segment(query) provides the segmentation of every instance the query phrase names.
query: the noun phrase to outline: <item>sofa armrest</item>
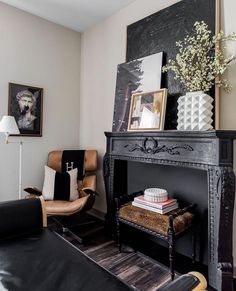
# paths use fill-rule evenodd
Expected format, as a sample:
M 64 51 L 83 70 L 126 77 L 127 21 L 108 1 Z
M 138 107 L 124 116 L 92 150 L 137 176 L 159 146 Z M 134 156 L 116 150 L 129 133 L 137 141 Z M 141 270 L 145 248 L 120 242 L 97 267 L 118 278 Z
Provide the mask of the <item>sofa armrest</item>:
M 17 236 L 25 234 L 32 232 L 40 232 L 43 230 L 43 226 L 46 226 L 46 213 L 43 204 L 44 203 L 43 199 L 37 199 L 26 199 L 4 202 L 0 202 L 0 239 L 4 239 L 10 237 Z
M 190 273 L 180 276 L 180 277 L 166 285 L 157 289 L 157 291 L 177 291 L 175 290 L 182 291 L 190 290 L 197 291 L 205 291 L 207 287 L 207 282 L 205 278 L 201 273 L 195 272 L 190 272 Z

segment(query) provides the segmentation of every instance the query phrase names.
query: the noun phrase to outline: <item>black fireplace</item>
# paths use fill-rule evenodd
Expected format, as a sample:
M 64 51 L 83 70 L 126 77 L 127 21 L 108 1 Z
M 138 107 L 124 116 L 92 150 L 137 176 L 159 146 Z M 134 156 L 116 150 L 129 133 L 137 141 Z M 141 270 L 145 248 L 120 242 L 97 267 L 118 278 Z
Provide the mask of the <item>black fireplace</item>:
M 209 285 L 218 290 L 233 290 L 233 268 L 232 245 L 232 231 L 235 188 L 235 176 L 233 172 L 233 141 L 236 137 L 236 131 L 183 132 L 177 131 L 161 131 L 159 132 L 141 132 L 105 133 L 107 140 L 107 149 L 104 158 L 104 175 L 107 198 L 107 206 L 106 223 L 111 233 L 115 231 L 115 211 L 114 198 L 150 187 L 162 187 L 168 190 L 169 196 L 175 196 L 187 202 L 193 202 L 197 204 L 197 209 L 206 243 L 203 247 L 202 261 L 208 266 Z M 188 255 L 180 246 L 178 251 Z

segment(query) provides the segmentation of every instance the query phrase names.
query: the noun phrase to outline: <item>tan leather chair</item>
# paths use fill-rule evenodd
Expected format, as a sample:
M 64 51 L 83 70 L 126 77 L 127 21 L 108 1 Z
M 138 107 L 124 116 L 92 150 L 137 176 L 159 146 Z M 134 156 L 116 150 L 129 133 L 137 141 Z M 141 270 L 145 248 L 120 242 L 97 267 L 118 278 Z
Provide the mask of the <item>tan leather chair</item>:
M 85 176 L 82 181 L 78 180 L 79 198 L 74 201 L 60 201 L 62 200 L 45 201 L 46 211 L 47 215 L 60 216 L 69 216 L 79 212 L 86 211 L 90 209 L 93 205 L 95 200 L 96 190 L 96 176 L 95 172 L 97 169 L 97 150 L 85 150 L 84 161 Z M 61 172 L 62 160 L 62 155 L 63 151 L 53 151 L 49 153 L 48 158 L 47 165 L 58 172 Z M 42 192 L 36 188 L 29 187 L 31 188 L 25 188 L 24 190 L 28 193 L 27 198 L 29 198 L 42 195 Z

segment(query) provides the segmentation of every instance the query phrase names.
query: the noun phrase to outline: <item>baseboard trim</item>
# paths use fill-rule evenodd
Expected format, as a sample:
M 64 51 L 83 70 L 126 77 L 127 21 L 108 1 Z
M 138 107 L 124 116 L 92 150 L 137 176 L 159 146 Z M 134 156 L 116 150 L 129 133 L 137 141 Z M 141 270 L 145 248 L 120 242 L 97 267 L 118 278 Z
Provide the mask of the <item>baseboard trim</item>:
M 87 213 L 92 215 L 104 221 L 105 219 L 105 213 L 102 212 L 94 208 L 93 208 L 91 209 L 90 209 Z

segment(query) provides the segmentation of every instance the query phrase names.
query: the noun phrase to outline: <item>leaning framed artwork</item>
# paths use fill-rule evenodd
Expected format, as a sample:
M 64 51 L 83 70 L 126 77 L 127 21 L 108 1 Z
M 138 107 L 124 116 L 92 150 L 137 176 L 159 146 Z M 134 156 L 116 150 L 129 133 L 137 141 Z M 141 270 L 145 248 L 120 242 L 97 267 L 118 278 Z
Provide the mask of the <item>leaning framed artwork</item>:
M 119 64 L 117 67 L 117 75 L 116 86 L 115 99 L 113 121 L 112 132 L 123 132 L 127 131 L 128 120 L 132 94 L 139 92 L 148 92 L 157 90 L 161 88 L 161 79 L 162 73 L 161 71 L 163 63 L 163 53 L 162 52 L 151 55 L 131 61 L 131 62 Z
M 9 90 L 8 111 L 8 115 L 14 116 L 16 120 L 20 133 L 20 135 L 25 136 L 42 136 L 42 127 L 43 109 L 42 111 L 43 103 L 43 89 L 41 88 L 26 85 L 11 83 L 9 83 Z
M 149 131 L 162 130 L 164 129 L 165 115 L 166 107 L 167 93 L 167 89 L 162 89 L 150 92 L 136 93 L 132 94 L 131 103 L 129 116 L 128 127 L 128 131 Z

